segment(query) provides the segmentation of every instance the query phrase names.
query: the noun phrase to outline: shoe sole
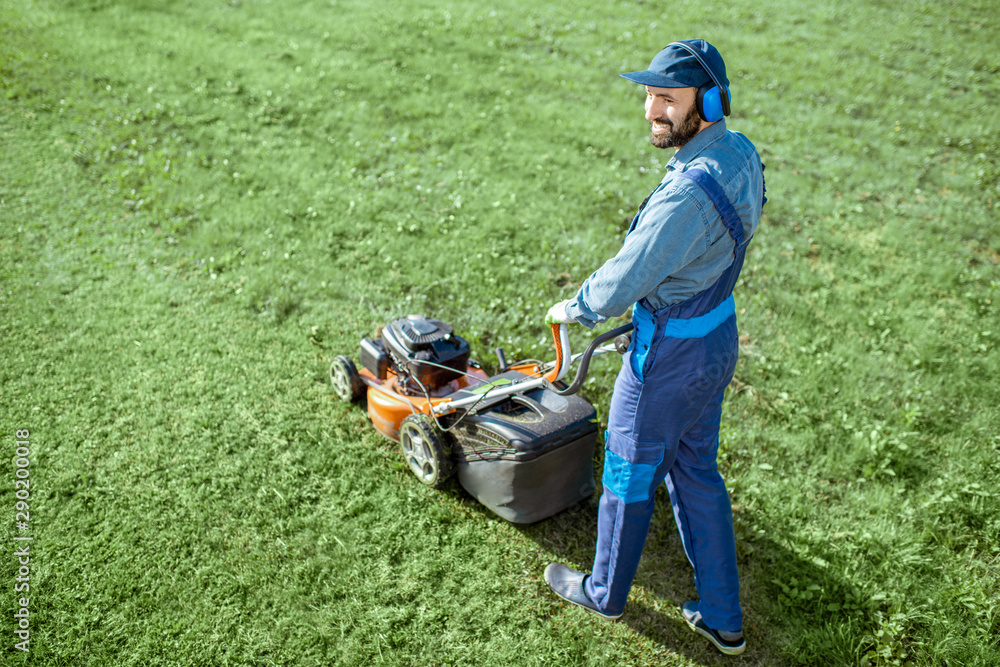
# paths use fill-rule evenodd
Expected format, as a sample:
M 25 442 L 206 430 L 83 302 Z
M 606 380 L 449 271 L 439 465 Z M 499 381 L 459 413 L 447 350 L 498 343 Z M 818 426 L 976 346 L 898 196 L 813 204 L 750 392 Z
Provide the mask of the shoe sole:
M 712 633 L 700 628 L 685 618 L 685 621 L 690 628 L 707 639 L 722 653 L 728 655 L 738 655 L 743 653 L 746 647 L 745 641 L 737 647 L 731 647 L 720 643 L 718 639 Z
M 565 597 L 553 590 L 554 593 L 561 599 L 567 602 L 569 602 L 594 614 L 602 618 L 609 620 L 614 620 L 619 618 L 624 614 L 612 615 L 608 615 L 573 600 Z

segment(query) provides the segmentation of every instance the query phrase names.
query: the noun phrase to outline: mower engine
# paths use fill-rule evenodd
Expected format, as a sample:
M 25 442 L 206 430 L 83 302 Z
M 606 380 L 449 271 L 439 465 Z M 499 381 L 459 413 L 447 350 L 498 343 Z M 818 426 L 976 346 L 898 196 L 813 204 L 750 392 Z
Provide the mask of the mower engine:
M 470 346 L 466 340 L 454 333 L 451 326 L 438 320 L 416 315 L 410 315 L 394 321 L 382 329 L 380 339 L 364 338 L 361 343 L 360 359 L 362 366 L 380 380 L 386 381 L 390 369 L 396 374 L 398 386 L 405 394 L 419 396 L 425 393 L 432 393 L 461 376 L 467 368 L 470 355 Z

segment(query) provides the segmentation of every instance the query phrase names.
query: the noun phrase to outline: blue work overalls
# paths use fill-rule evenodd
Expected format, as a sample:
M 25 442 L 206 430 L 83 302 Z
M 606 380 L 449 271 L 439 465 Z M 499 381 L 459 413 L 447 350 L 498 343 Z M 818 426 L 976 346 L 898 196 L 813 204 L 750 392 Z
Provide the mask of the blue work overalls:
M 746 244 L 742 222 L 719 184 L 704 170 L 693 168 L 677 174 L 698 184 L 716 207 L 734 242 L 734 261 L 710 287 L 688 299 L 651 313 L 643 301 L 633 307 L 634 334 L 616 381 L 610 407 L 595 560 L 592 573 L 585 581 L 585 592 L 605 614 L 622 613 L 639 563 L 652 516 L 655 489 L 665 478 L 683 547 L 694 571 L 700 611 L 706 623 L 716 630 L 741 631 L 742 619 L 731 503 L 716 461 L 723 394 L 734 373 L 738 354 L 738 339 L 732 291 L 743 264 Z

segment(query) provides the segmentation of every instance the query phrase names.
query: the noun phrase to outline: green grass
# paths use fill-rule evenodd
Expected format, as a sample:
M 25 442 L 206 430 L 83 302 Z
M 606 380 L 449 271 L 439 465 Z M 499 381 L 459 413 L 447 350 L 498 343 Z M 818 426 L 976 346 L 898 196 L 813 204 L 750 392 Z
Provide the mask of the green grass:
M 3 451 L 0 579 L 4 665 L 665 664 L 987 665 L 1000 663 L 1000 354 L 1000 161 L 995 154 L 1000 98 L 1000 11 L 993 2 L 689 3 L 461 4 L 444 2 L 149 2 L 0 0 L 0 432 Z M 695 593 L 664 490 L 626 616 L 608 624 L 557 602 L 540 579 L 545 563 L 555 558 L 590 567 L 597 499 L 526 529 L 495 519 L 454 484 L 440 492 L 421 487 L 357 407 L 337 403 L 327 384 L 326 365 L 393 317 L 417 311 L 451 322 L 486 363 L 501 344 L 511 357 L 551 356 L 542 316 L 616 250 L 631 213 L 660 177 L 667 155 L 648 146 L 639 90 L 616 75 L 642 67 L 667 40 L 704 35 L 727 56 L 734 95 L 733 128 L 753 139 L 767 165 L 769 204 L 737 290 L 743 351 L 724 417 L 720 462 L 734 501 L 749 649 L 743 658 L 723 660 L 684 626 L 677 607 Z M 14 650 L 14 430 L 31 431 L 31 653 Z M 617 360 L 597 362 L 583 394 L 606 416 Z

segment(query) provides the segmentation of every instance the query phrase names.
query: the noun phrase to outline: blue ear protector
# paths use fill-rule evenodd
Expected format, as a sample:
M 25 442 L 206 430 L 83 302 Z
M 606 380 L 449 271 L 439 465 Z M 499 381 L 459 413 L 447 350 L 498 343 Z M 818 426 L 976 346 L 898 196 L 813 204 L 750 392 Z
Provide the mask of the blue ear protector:
M 717 122 L 730 114 L 730 90 L 725 86 L 700 53 L 689 45 L 682 42 L 673 42 L 667 46 L 677 46 L 692 54 L 713 81 L 700 87 L 697 92 L 697 109 L 701 118 L 707 122 Z

